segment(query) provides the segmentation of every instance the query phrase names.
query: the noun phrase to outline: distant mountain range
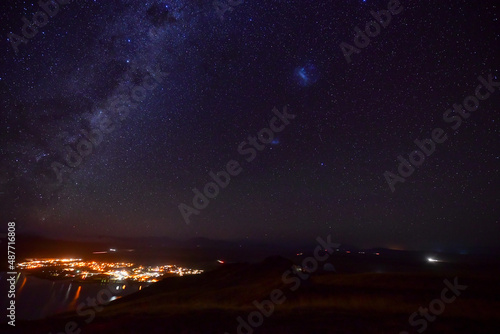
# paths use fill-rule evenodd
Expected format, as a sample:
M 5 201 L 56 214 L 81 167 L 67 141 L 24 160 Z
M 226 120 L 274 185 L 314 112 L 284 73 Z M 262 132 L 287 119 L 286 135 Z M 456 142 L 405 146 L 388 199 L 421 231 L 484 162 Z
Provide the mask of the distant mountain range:
M 181 264 L 197 264 L 211 266 L 218 258 L 227 262 L 239 262 L 243 261 L 252 262 L 259 261 L 270 255 L 294 256 L 301 253 L 306 254 L 312 253 L 316 246 L 314 243 L 293 243 L 283 244 L 259 242 L 248 240 L 214 240 L 200 237 L 184 240 L 179 240 L 167 237 L 144 237 L 130 238 L 103 236 L 81 238 L 70 240 L 62 240 L 27 234 L 19 234 L 16 239 L 18 260 L 29 257 L 71 257 L 86 258 L 99 256 L 103 258 L 122 259 L 132 261 L 147 261 L 151 262 L 166 261 L 177 262 Z M 339 246 L 340 253 L 349 251 L 353 254 L 363 253 L 368 254 L 379 253 L 385 256 L 420 259 L 437 254 L 447 258 L 455 258 L 457 254 L 422 251 L 405 251 L 381 248 L 362 249 L 354 245 L 343 244 Z M 474 261 L 488 258 L 497 258 L 500 253 L 500 249 L 484 249 L 477 254 L 487 254 L 479 256 L 464 254 L 461 258 L 472 257 Z

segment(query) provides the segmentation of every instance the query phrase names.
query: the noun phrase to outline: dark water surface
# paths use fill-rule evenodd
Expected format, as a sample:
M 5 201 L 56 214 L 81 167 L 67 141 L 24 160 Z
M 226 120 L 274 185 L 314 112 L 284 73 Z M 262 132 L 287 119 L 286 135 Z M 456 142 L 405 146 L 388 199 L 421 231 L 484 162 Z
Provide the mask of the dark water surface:
M 43 279 L 21 273 L 17 275 L 15 304 L 16 306 L 16 320 L 32 320 L 44 318 L 61 312 L 76 311 L 78 305 L 83 304 L 88 305 L 88 298 L 92 298 L 97 300 L 98 294 L 106 304 L 108 295 L 112 294 L 111 301 L 140 290 L 152 283 L 130 283 L 126 282 L 120 283 L 83 283 L 68 281 L 56 281 Z M 6 316 L 6 310 L 9 305 L 10 300 L 7 296 L 9 285 L 7 281 L 8 276 L 5 272 L 1 272 L 0 275 L 1 306 L 3 311 L 0 323 L 5 323 L 9 320 Z M 101 290 L 107 290 L 111 293 L 99 293 Z

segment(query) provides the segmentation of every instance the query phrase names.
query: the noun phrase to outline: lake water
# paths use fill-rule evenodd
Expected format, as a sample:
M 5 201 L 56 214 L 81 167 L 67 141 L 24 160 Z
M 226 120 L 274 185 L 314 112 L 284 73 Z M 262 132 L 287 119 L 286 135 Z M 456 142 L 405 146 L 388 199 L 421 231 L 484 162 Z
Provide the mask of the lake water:
M 17 275 L 15 304 L 16 306 L 16 320 L 32 320 L 44 318 L 59 313 L 70 311 L 76 311 L 78 305 L 82 303 L 87 304 L 87 298 L 93 298 L 97 300 L 99 292 L 104 289 L 109 290 L 110 294 L 100 294 L 106 304 L 107 296 L 112 295 L 111 300 L 136 292 L 152 283 L 83 283 L 68 281 L 55 281 L 43 279 L 21 273 Z M 0 293 L 2 293 L 0 305 L 4 311 L 9 305 L 10 299 L 6 298 L 9 286 L 6 272 L 0 272 Z M 6 323 L 8 319 L 3 311 L 0 323 Z

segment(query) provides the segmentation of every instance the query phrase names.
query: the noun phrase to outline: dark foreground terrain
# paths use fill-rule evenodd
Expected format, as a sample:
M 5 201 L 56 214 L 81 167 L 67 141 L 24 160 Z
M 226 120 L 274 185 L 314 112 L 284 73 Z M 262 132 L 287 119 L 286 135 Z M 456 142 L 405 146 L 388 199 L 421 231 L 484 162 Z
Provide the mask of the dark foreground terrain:
M 462 263 L 428 263 L 408 260 L 406 266 L 399 260 L 376 257 L 337 256 L 331 259 L 337 272 L 327 272 L 320 269 L 311 274 L 291 272 L 294 262 L 280 257 L 269 258 L 260 264 L 228 264 L 202 275 L 168 278 L 146 289 L 108 304 L 100 312 L 88 311 L 81 317 L 74 312 L 35 322 L 17 322 L 15 330 L 4 325 L 0 328 L 2 333 L 159 333 L 246 333 L 292 334 L 297 333 L 329 333 L 350 334 L 363 333 L 398 334 L 403 331 L 416 334 L 418 329 L 426 333 L 500 333 L 500 295 L 498 266 L 490 263 L 479 264 L 469 260 Z M 260 317 L 256 312 L 250 322 L 256 326 L 244 325 L 238 330 L 238 316 L 248 322 L 248 316 L 258 308 L 252 303 L 271 299 L 272 290 L 277 294 L 273 297 L 282 304 L 273 304 L 272 315 Z M 444 297 L 450 300 L 439 315 L 427 314 L 429 321 L 419 315 L 413 318 L 413 327 L 409 322 L 409 317 L 421 307 L 439 311 L 439 301 Z M 443 294 L 443 289 L 447 288 L 445 280 L 460 285 L 458 296 L 448 289 Z M 264 312 L 272 313 L 268 302 Z M 399 267 L 405 267 L 404 271 L 390 270 Z M 310 278 L 299 279 L 298 274 Z M 96 314 L 95 319 L 91 319 L 91 314 Z M 282 296 L 275 289 L 282 291 Z

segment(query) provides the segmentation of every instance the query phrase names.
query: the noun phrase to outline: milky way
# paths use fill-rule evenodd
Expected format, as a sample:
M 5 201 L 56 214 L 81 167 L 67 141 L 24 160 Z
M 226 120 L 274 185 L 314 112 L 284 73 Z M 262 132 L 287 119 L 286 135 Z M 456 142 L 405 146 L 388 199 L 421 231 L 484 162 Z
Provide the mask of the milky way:
M 216 238 L 295 240 L 334 232 L 336 240 L 364 244 L 466 248 L 493 244 L 498 231 L 498 112 L 499 92 L 495 93 L 429 158 L 395 194 L 390 191 L 383 172 L 396 170 L 398 155 L 411 153 L 416 139 L 424 139 L 432 129 L 441 125 L 444 112 L 473 91 L 479 75 L 498 74 L 499 21 L 495 6 L 453 0 L 431 5 L 401 0 L 404 10 L 348 64 L 339 46 L 342 42 L 353 43 L 355 26 L 364 27 L 373 17 L 369 11 L 386 9 L 388 1 L 246 1 L 221 14 L 210 1 L 93 1 L 62 4 L 57 13 L 15 52 L 10 32 L 22 36 L 23 17 L 30 21 L 40 8 L 35 0 L 2 5 L 2 31 L 0 83 L 2 97 L 0 183 L 3 220 L 16 220 L 27 232 L 69 235 L 166 235 L 176 237 L 203 236 Z M 186 226 L 176 207 L 192 197 L 192 189 L 207 182 L 208 172 L 221 170 L 227 161 L 238 158 L 238 144 L 267 125 L 274 108 L 287 105 L 298 118 L 257 156 L 205 212 Z

